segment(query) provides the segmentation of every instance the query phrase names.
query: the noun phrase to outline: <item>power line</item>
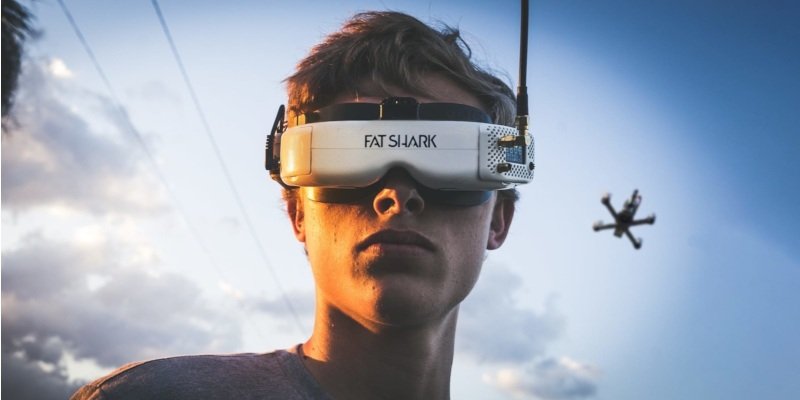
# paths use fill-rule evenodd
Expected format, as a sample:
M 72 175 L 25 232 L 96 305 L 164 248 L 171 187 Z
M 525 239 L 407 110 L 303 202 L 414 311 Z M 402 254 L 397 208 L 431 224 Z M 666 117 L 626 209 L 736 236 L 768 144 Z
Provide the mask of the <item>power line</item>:
M 197 229 L 190 221 L 182 205 L 173 191 L 164 174 L 159 167 L 153 155 L 142 136 L 132 123 L 127 113 L 121 104 L 109 80 L 102 67 L 95 56 L 89 44 L 63 0 L 58 0 L 61 7 L 72 28 L 88 55 L 93 65 L 100 76 L 112 100 L 114 107 L 124 122 L 129 134 L 135 138 L 140 147 L 146 155 L 150 165 L 161 183 L 167 192 L 170 199 L 175 206 L 185 225 L 200 248 L 209 261 L 215 271 L 224 282 L 228 280 L 219 265 L 215 260 L 208 247 L 202 239 Z M 258 335 L 264 337 L 259 328 L 245 315 L 246 320 L 255 328 Z
M 171 34 L 157 0 L 152 0 L 151 2 L 160 22 L 161 26 L 193 102 L 195 108 L 203 126 L 204 131 L 210 142 L 220 166 L 223 172 L 229 187 L 244 219 L 250 235 L 255 243 L 262 260 L 267 267 L 276 285 L 287 308 L 293 316 L 294 320 L 301 332 L 305 332 L 303 325 L 291 302 L 286 295 L 280 280 L 274 268 L 268 259 L 266 252 L 257 236 L 254 226 L 245 208 L 242 200 L 222 156 L 218 146 L 215 140 L 205 114 L 199 102 L 198 98 Z

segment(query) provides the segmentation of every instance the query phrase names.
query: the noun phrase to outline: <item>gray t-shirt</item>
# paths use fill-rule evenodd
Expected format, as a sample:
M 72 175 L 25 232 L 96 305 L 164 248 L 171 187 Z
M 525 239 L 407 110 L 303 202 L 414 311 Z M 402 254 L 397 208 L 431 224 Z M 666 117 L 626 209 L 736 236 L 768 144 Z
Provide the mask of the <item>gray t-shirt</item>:
M 281 350 L 264 354 L 203 355 L 175 357 L 129 364 L 83 387 L 72 396 L 70 400 L 169 399 L 244 399 L 319 400 L 330 399 L 302 363 L 297 347 L 287 350 Z

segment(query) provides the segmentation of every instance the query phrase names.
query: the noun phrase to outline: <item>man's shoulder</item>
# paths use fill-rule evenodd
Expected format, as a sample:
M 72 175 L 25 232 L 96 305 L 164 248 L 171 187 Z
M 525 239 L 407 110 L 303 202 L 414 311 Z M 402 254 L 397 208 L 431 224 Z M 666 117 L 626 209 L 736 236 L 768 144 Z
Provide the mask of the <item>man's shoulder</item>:
M 189 398 L 222 399 L 236 398 L 241 399 L 312 399 L 325 398 L 324 394 L 293 351 L 281 350 L 262 354 L 249 353 L 225 355 L 202 355 L 173 357 L 128 364 L 85 386 L 73 395 L 72 400 L 89 400 L 156 399 L 160 398 L 179 399 Z

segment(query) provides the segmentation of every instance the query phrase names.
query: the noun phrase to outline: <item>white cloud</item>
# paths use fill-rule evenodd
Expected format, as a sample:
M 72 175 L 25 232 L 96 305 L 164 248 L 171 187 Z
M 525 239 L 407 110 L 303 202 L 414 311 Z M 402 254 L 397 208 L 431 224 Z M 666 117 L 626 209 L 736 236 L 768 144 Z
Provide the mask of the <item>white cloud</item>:
M 108 370 L 128 362 L 178 354 L 235 351 L 243 338 L 237 317 L 208 303 L 197 286 L 186 278 L 162 270 L 158 252 L 138 233 L 142 222 L 161 215 L 166 206 L 161 186 L 144 163 L 145 153 L 125 128 L 127 116 L 118 114 L 106 98 L 68 86 L 72 83 L 57 79 L 69 76 L 69 70 L 57 60 L 47 64 L 28 61 L 21 79 L 13 122 L 2 137 L 2 214 L 39 220 L 44 216 L 43 232 L 59 231 L 69 239 L 53 240 L 40 233 L 18 236 L 12 247 L 5 242 L 2 257 L 2 340 L 3 398 L 64 399 L 84 380 L 98 377 L 98 369 Z
M 503 265 L 486 264 L 477 286 L 461 307 L 456 343 L 458 350 L 474 357 L 481 363 L 501 367 L 493 372 L 484 374 L 483 379 L 485 383 L 520 399 L 566 400 L 590 397 L 596 392 L 598 369 L 566 357 L 554 358 L 547 356 L 547 346 L 560 337 L 565 328 L 565 317 L 556 309 L 556 299 L 552 296 L 546 303 L 542 312 L 538 312 L 519 306 L 514 296 L 520 291 L 522 279 Z
M 542 313 L 518 306 L 514 298 L 515 292 L 519 290 L 521 285 L 521 278 L 502 265 L 486 264 L 477 285 L 461 306 L 459 317 L 459 325 L 457 333 L 457 346 L 460 351 L 468 353 L 485 362 L 523 362 L 544 354 L 547 344 L 558 338 L 564 330 L 565 318 L 557 311 L 554 298 L 548 301 Z
M 301 320 L 312 320 L 315 307 L 315 298 L 313 292 L 303 291 L 288 291 L 283 295 L 269 298 L 263 297 L 253 297 L 244 299 L 247 308 L 267 314 L 274 317 L 285 318 L 294 316 L 292 312 L 296 313 Z M 287 300 L 292 305 L 290 310 Z
M 49 371 L 28 359 L 21 353 L 11 354 L 6 352 L 4 343 L 2 359 L 2 393 L 5 397 L 19 400 L 60 399 L 66 399 L 79 387 L 81 383 L 70 381 L 63 367 L 53 368 Z
M 218 309 L 203 298 L 198 287 L 184 277 L 166 273 L 155 276 L 145 271 L 148 265 L 131 264 L 126 243 L 116 243 L 114 237 L 102 242 L 77 245 L 72 243 L 51 241 L 37 234 L 26 238 L 18 248 L 4 252 L 2 256 L 3 393 L 29 393 L 40 381 L 52 386 L 52 397 L 44 395 L 37 398 L 65 398 L 54 394 L 74 389 L 75 383 L 67 378 L 76 374 L 67 370 L 69 361 L 91 361 L 104 368 L 112 368 L 131 361 L 181 354 L 204 352 L 229 352 L 239 348 L 242 332 L 236 317 Z M 7 381 L 6 371 L 11 371 L 16 379 Z
M 55 209 L 69 209 L 97 214 L 118 213 L 154 214 L 166 208 L 162 189 L 144 162 L 144 153 L 138 143 L 127 134 L 118 115 L 107 106 L 108 100 L 84 93 L 79 96 L 53 80 L 38 62 L 26 62 L 13 114 L 14 122 L 2 137 L 2 194 L 3 209 L 16 212 L 44 207 Z M 97 105 L 84 111 L 93 120 L 105 120 L 108 124 L 102 129 L 92 125 L 74 106 L 75 99 L 92 97 Z
M 566 400 L 586 398 L 595 395 L 597 388 L 597 381 L 600 373 L 596 367 L 578 362 L 566 357 L 557 358 L 549 358 L 518 368 L 503 368 L 483 376 L 485 382 L 519 399 Z
M 240 290 L 229 283 L 224 281 L 219 281 L 218 284 L 219 289 L 226 295 L 234 299 L 234 300 L 241 301 L 244 297 L 244 293 Z
M 48 64 L 48 70 L 53 77 L 64 79 L 72 78 L 74 75 L 72 71 L 67 67 L 63 60 L 57 58 L 53 58 Z

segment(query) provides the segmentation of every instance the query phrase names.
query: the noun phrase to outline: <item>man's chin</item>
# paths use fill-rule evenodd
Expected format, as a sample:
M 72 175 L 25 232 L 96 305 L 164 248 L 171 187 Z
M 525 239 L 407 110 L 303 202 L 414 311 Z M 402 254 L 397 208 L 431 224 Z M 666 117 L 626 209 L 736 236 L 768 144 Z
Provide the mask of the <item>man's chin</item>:
M 421 282 L 421 278 L 404 274 L 390 274 L 376 280 L 373 288 L 375 297 L 373 307 L 373 320 L 388 327 L 408 327 L 417 326 L 438 319 L 452 309 L 458 303 L 452 299 L 443 298 L 441 290 L 437 290 L 435 285 L 430 282 Z

